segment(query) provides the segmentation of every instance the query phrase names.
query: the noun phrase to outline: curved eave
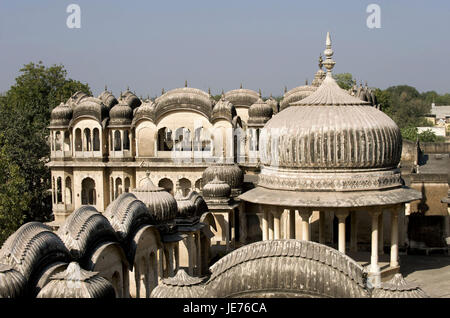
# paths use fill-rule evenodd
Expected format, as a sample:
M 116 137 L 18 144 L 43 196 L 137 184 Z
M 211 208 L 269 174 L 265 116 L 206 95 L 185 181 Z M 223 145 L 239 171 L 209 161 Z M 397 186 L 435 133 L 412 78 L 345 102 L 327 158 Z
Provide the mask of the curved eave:
M 193 112 L 201 115 L 210 120 L 210 114 L 209 114 L 201 109 L 202 106 L 200 106 L 192 104 L 169 104 L 171 105 L 166 105 L 163 107 L 161 107 L 155 111 L 155 118 L 156 122 L 160 122 L 161 118 L 171 113 L 175 112 L 184 111 Z
M 388 190 L 378 191 L 342 192 L 302 192 L 275 190 L 264 188 L 259 186 L 240 195 L 239 199 L 256 204 L 267 205 L 291 207 L 328 207 L 332 208 L 341 207 L 357 207 L 378 206 L 391 205 L 409 202 L 422 199 L 422 195 L 419 191 L 406 187 L 397 188 Z
M 131 125 L 132 128 L 136 127 L 141 121 L 149 121 L 153 123 L 154 125 L 154 119 L 152 117 L 148 116 L 141 116 L 139 117 L 134 117 L 132 122 Z

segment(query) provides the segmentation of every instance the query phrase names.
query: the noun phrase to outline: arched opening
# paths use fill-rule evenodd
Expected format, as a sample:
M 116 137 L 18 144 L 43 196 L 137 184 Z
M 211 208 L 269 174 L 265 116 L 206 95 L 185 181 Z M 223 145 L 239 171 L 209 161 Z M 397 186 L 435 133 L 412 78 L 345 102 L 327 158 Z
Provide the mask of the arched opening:
M 191 141 L 190 130 L 184 127 L 179 127 L 175 132 L 175 150 L 182 151 L 191 151 L 192 149 Z
M 71 179 L 70 177 L 66 177 L 65 184 L 65 203 L 69 205 L 73 204 L 72 203 L 72 188 Z
M 165 190 L 173 195 L 173 183 L 170 179 L 166 178 L 163 178 L 158 182 L 158 186 L 164 188 Z
M 128 130 L 125 130 L 124 132 L 123 145 L 123 149 L 126 150 L 130 150 L 130 143 L 129 134 Z
M 130 178 L 126 177 L 125 180 L 124 191 L 128 193 L 130 188 Z
M 70 135 L 69 131 L 65 131 L 64 134 L 64 151 L 70 151 Z
M 198 193 L 199 192 L 202 190 L 203 184 L 203 179 L 201 178 L 197 180 L 196 180 L 195 185 L 195 189 Z
M 116 178 L 115 187 L 115 199 L 120 195 L 122 194 L 122 179 L 118 177 Z
M 154 288 L 158 285 L 158 264 L 156 255 L 153 251 L 152 253 L 151 251 L 149 259 L 148 286 L 149 286 L 148 293 L 148 298 Z
M 95 205 L 96 203 L 96 197 L 95 182 L 93 179 L 88 177 L 88 178 L 83 179 L 82 184 L 82 205 Z
M 172 135 L 172 131 L 169 129 L 165 127 L 158 129 L 158 151 L 171 151 L 173 147 Z
M 93 150 L 96 151 L 100 151 L 100 141 L 99 130 L 98 128 L 94 128 L 93 133 L 93 140 L 94 138 L 93 145 Z
M 112 274 L 111 282 L 115 290 L 116 296 L 116 298 L 121 298 L 123 297 L 122 292 L 121 276 L 119 272 L 115 271 L 113 275 Z
M 258 129 L 260 128 L 256 129 L 256 141 L 255 139 L 256 147 L 256 151 L 259 151 L 259 141 L 260 133 L 260 129 Z
M 121 136 L 120 131 L 116 130 L 115 132 L 114 130 L 114 151 L 121 151 Z
M 57 131 L 55 135 L 55 150 L 57 151 L 61 151 L 62 149 L 61 145 L 62 143 L 62 136 L 60 131 Z
M 183 196 L 187 196 L 191 190 L 191 181 L 185 178 L 183 178 L 179 180 L 179 185 L 181 189 Z
M 63 178 L 59 177 L 57 179 L 57 203 L 62 203 L 62 179 Z
M 84 147 L 84 151 L 92 151 L 92 149 L 91 134 L 90 129 L 86 128 L 84 130 L 84 138 L 85 142 Z
M 75 131 L 75 151 L 82 151 L 82 144 L 81 129 L 79 128 L 78 127 Z

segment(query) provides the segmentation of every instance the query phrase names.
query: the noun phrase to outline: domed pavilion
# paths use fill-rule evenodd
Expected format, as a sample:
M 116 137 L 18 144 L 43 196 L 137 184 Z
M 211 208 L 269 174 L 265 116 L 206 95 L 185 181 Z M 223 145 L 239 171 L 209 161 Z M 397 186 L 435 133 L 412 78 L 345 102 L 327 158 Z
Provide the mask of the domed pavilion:
M 346 219 L 351 213 L 351 244 L 356 246 L 357 234 L 356 220 L 363 214 L 369 213 L 371 222 L 371 257 L 369 271 L 370 280 L 376 287 L 380 282 L 380 267 L 378 263 L 380 218 L 384 214 L 390 214 L 391 224 L 390 268 L 398 270 L 398 215 L 404 212 L 405 203 L 420 199 L 421 193 L 405 186 L 398 169 L 402 148 L 402 140 L 399 128 L 388 116 L 365 101 L 353 96 L 338 86 L 332 75 L 332 70 L 335 64 L 332 58 L 331 38 L 327 33 L 324 65 L 327 71 L 326 77 L 316 91 L 307 97 L 293 104 L 270 119 L 261 131 L 259 152 L 261 164 L 261 171 L 256 188 L 242 194 L 239 199 L 259 205 L 263 213 L 262 224 L 263 240 L 281 239 L 282 228 L 284 237 L 310 240 L 309 220 L 313 211 L 319 211 L 319 243 L 325 243 L 325 221 L 324 212 L 332 213 L 338 218 L 338 250 L 346 254 Z M 296 211 L 298 212 L 302 222 L 295 222 Z M 283 227 L 280 221 L 282 216 L 285 221 Z

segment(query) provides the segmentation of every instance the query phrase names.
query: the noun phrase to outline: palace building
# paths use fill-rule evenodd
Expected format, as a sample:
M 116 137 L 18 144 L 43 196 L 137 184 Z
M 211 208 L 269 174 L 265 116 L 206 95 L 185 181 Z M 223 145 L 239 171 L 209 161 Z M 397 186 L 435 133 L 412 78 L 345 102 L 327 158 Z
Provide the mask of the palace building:
M 425 297 L 420 288 L 407 284 L 399 273 L 399 250 L 405 243 L 404 206 L 421 198 L 421 193 L 405 186 L 398 167 L 402 151 L 402 140 L 399 128 L 378 106 L 374 93 L 367 87 L 354 87 L 348 91 L 341 89 L 331 75 L 334 65 L 331 38 L 327 33 L 325 59 L 319 58 L 319 68 L 312 83 L 286 90 L 279 104 L 272 96 L 264 100 L 261 93 L 241 87 L 222 94 L 217 102 L 210 93 L 187 86 L 165 91 L 157 99 L 141 99 L 128 89 L 117 98 L 105 89 L 97 98 L 77 92 L 67 101 L 54 108 L 51 114 L 50 131 L 52 192 L 54 221 L 47 225 L 36 222 L 26 223 L 8 239 L 0 251 L 0 297 L 13 290 L 13 296 L 46 297 L 237 297 L 244 296 L 284 297 Z M 68 282 L 75 282 L 84 288 L 78 292 L 66 288 Z

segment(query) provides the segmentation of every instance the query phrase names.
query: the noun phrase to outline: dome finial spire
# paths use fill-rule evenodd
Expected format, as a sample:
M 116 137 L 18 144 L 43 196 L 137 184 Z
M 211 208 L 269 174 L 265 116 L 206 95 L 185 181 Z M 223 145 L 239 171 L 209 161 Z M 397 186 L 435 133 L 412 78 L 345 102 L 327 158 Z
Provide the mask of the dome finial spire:
M 323 64 L 327 70 L 327 74 L 330 74 L 331 76 L 331 72 L 335 64 L 335 61 L 330 57 L 332 57 L 334 53 L 331 47 L 331 39 L 330 34 L 331 33 L 327 32 L 326 41 L 326 48 L 324 52 L 326 59 Z
M 243 88 L 243 84 L 241 82 L 240 87 L 241 90 Z
M 262 98 L 261 89 L 259 89 L 259 98 Z
M 103 90 L 107 91 L 107 85 L 105 83 L 105 89 Z
M 185 87 L 188 87 L 188 84 L 186 79 L 185 82 Z

